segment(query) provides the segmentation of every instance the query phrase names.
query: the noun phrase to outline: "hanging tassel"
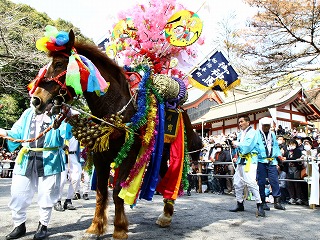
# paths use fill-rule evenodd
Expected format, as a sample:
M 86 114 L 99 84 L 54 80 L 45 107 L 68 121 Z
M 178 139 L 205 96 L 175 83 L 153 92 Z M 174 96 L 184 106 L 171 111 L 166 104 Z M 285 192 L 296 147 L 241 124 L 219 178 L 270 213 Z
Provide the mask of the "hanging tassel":
M 106 132 L 105 130 L 104 136 L 103 134 L 100 138 L 99 137 L 100 141 L 96 141 L 92 149 L 93 151 L 97 152 L 101 152 L 105 151 L 109 149 L 109 139 L 111 134 L 113 133 L 114 129 L 114 128 L 110 126 L 105 128 Z

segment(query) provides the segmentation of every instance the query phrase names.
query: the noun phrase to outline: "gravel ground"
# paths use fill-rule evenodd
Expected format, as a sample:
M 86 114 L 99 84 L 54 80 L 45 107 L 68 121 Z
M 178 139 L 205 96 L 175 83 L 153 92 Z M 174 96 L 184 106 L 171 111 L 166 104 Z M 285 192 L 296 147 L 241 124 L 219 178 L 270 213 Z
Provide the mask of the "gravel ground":
M 320 239 L 319 224 L 320 213 L 319 208 L 311 209 L 306 206 L 286 205 L 287 211 L 275 210 L 271 205 L 271 211 L 267 212 L 267 218 L 255 218 L 255 211 L 256 209 L 254 201 L 249 201 L 245 202 L 245 211 L 238 213 L 232 213 L 227 210 L 235 206 L 235 198 L 231 195 L 215 195 L 211 193 L 204 193 L 198 194 L 193 191 L 191 196 L 181 196 L 176 202 L 174 215 L 172 225 L 168 228 L 159 228 L 155 223 L 157 217 L 161 214 L 163 205 L 161 196 L 156 195 L 153 201 L 139 201 L 136 207 L 132 209 L 126 205 L 126 212 L 130 223 L 129 230 L 129 239 L 141 240 L 145 239 L 164 240 L 192 239 L 201 240 L 238 239 L 236 240 L 249 239 L 257 239 L 261 240 L 268 239 L 286 239 L 290 240 L 297 239 Z M 64 212 L 53 212 L 50 224 L 48 228 L 48 239 L 56 240 L 73 239 L 88 239 L 84 237 L 84 230 L 89 227 L 94 213 L 95 203 L 95 192 L 90 192 L 90 200 L 85 200 L 81 199 L 73 202 L 77 209 L 73 211 L 69 210 Z M 10 198 L 10 189 L 11 179 L 0 179 L 0 239 L 5 239 L 5 237 L 12 229 L 11 213 L 7 205 Z M 23 240 L 32 239 L 38 224 L 38 209 L 35 202 L 29 207 L 27 215 L 28 217 L 26 224 L 27 228 L 27 235 L 19 239 Z M 112 239 L 114 210 L 112 200 L 110 200 L 108 232 L 98 239 Z

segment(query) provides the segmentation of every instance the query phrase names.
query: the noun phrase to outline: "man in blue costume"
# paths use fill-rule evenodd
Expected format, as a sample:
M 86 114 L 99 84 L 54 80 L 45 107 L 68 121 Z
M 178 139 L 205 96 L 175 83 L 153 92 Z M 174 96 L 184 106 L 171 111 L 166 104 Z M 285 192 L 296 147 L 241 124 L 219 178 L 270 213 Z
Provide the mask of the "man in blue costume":
M 65 170 L 63 145 L 65 139 L 71 137 L 71 132 L 67 129 L 68 124 L 63 121 L 58 129 L 52 129 L 35 141 L 22 143 L 22 148 L 18 154 L 13 172 L 11 191 L 11 199 L 8 205 L 12 212 L 12 217 L 14 225 L 13 231 L 6 236 L 6 240 L 13 239 L 17 239 L 25 235 L 26 231 L 25 223 L 27 219 L 26 212 L 32 201 L 35 192 L 38 192 L 39 218 L 39 224 L 33 239 L 37 240 L 44 239 L 47 234 L 47 227 L 49 223 L 54 203 L 58 201 L 61 177 L 61 172 Z M 36 115 L 32 108 L 27 108 L 16 123 L 12 126 L 11 130 L 0 129 L 0 135 L 22 140 L 31 139 L 35 138 L 46 129 L 54 122 L 54 118 L 49 116 L 45 113 Z M 11 152 L 19 147 L 21 143 L 8 141 L 8 147 Z
M 281 197 L 279 182 L 278 177 L 278 172 L 277 167 L 278 163 L 277 158 L 281 158 L 282 155 L 274 132 L 270 131 L 271 125 L 273 122 L 272 118 L 265 117 L 259 120 L 259 131 L 257 131 L 258 139 L 257 145 L 258 153 L 258 163 L 257 176 L 260 194 L 263 205 L 264 210 L 270 210 L 269 206 L 266 204 L 265 197 L 265 187 L 267 177 L 272 188 L 272 195 L 274 199 L 274 208 L 276 209 L 285 210 L 285 207 L 282 206 L 280 197 Z
M 257 206 L 257 216 L 265 217 L 265 214 L 259 192 L 259 188 L 256 181 L 257 163 L 257 151 L 256 147 L 257 143 L 257 136 L 256 132 L 250 125 L 250 119 L 248 115 L 244 115 L 239 117 L 238 124 L 241 131 L 236 141 L 232 141 L 232 145 L 236 153 L 236 156 L 233 160 L 237 162 L 237 167 L 234 176 L 234 186 L 237 205 L 234 209 L 228 210 L 232 212 L 244 211 L 244 188 L 246 184 L 250 190 L 255 198 Z

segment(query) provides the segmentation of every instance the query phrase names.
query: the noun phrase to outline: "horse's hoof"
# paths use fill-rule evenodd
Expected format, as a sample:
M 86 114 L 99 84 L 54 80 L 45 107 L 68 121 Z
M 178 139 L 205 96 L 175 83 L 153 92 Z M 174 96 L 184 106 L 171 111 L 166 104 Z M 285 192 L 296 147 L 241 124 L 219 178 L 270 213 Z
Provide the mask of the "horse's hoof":
M 100 236 L 99 235 L 88 233 L 86 232 L 82 235 L 81 240 L 85 240 L 96 239 Z
M 112 236 L 114 240 L 128 239 L 128 235 L 127 232 L 123 231 L 115 231 Z
M 169 227 L 171 223 L 172 219 L 172 216 L 168 216 L 168 215 L 166 216 L 163 212 L 158 218 L 156 222 L 156 224 L 160 226 L 161 227 Z

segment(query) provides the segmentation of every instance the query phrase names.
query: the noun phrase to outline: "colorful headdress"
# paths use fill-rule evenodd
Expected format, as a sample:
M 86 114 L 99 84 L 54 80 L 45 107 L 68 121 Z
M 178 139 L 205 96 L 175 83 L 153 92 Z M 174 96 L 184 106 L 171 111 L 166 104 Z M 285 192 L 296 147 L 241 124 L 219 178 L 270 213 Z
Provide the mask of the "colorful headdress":
M 66 75 L 66 85 L 71 87 L 75 90 L 76 94 L 83 94 L 83 91 L 91 92 L 95 91 L 99 96 L 104 94 L 107 90 L 110 84 L 101 75 L 99 71 L 92 62 L 85 57 L 77 53 L 76 49 L 72 47 L 69 58 Z M 53 26 L 47 25 L 45 29 L 47 31 L 43 34 L 46 35 L 40 39 L 36 41 L 36 46 L 38 50 L 46 52 L 56 52 L 61 51 L 66 49 L 66 46 L 69 41 L 69 34 L 63 31 L 59 31 Z

